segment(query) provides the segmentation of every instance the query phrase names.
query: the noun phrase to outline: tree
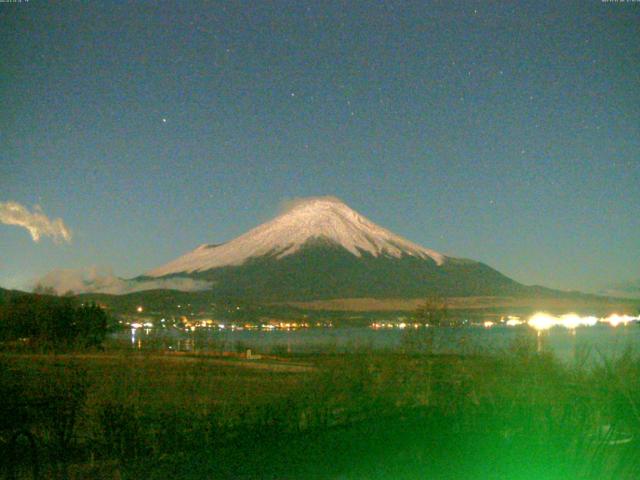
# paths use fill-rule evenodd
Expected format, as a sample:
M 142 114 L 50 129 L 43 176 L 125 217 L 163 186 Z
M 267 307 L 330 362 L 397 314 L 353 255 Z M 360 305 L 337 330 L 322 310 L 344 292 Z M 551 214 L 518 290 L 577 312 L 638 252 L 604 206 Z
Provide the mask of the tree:
M 106 337 L 108 321 L 106 312 L 95 303 L 85 304 L 76 309 L 76 324 L 78 328 L 78 340 L 86 347 L 97 347 L 101 345 Z
M 415 315 L 417 321 L 427 324 L 430 326 L 442 326 L 448 321 L 448 311 L 446 299 L 437 295 L 427 296 L 424 303 L 417 308 Z
M 0 307 L 0 339 L 7 341 L 15 341 L 23 339 L 34 345 L 59 347 L 93 347 L 98 346 L 104 341 L 107 331 L 107 315 L 105 311 L 95 304 L 77 305 L 77 299 L 70 297 L 58 297 L 47 294 L 38 293 L 33 295 L 22 295 L 11 298 L 6 305 Z
M 53 287 L 49 286 L 45 286 L 40 283 L 38 283 L 33 289 L 33 293 L 37 295 L 41 295 L 56 296 L 57 294 L 56 290 Z

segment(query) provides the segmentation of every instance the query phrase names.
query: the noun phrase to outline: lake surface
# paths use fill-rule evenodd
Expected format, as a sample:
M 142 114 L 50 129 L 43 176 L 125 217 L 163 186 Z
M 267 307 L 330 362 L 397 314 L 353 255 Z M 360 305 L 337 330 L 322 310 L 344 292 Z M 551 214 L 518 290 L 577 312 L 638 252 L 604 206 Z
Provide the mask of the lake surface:
M 540 350 L 552 352 L 562 359 L 569 360 L 585 352 L 592 358 L 610 357 L 621 353 L 630 348 L 640 353 L 640 325 L 636 323 L 614 327 L 606 324 L 578 328 L 572 331 L 559 327 L 538 334 L 528 326 L 509 327 L 500 325 L 489 328 L 477 327 L 414 329 L 375 329 L 365 327 L 311 328 L 267 331 L 257 330 L 227 330 L 205 329 L 188 332 L 175 328 L 139 329 L 117 333 L 114 338 L 131 349 L 160 349 L 178 351 L 232 351 L 243 352 L 250 348 L 252 352 L 266 354 L 291 353 L 349 352 L 369 349 L 380 350 L 427 348 L 436 353 L 469 353 L 480 352 L 489 353 L 509 349 L 518 343 L 527 342 Z

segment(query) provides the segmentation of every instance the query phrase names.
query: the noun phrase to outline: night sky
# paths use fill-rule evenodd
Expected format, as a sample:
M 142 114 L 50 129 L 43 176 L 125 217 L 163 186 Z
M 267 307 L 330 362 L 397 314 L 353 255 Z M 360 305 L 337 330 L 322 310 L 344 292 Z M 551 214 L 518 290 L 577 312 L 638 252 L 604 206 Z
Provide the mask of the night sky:
M 593 291 L 640 278 L 640 2 L 454 2 L 302 2 L 54 2 L 0 3 L 0 214 L 0 286 L 25 288 L 36 278 L 56 268 L 109 267 L 119 277 L 131 277 L 162 264 L 201 244 L 227 241 L 277 214 L 284 201 L 312 195 L 335 195 L 368 218 L 413 241 L 447 254 L 481 260 L 522 283 Z M 36 243 L 29 231 L 14 224 L 19 215 L 34 216 L 45 231 Z M 53 226 L 46 220 L 63 219 Z

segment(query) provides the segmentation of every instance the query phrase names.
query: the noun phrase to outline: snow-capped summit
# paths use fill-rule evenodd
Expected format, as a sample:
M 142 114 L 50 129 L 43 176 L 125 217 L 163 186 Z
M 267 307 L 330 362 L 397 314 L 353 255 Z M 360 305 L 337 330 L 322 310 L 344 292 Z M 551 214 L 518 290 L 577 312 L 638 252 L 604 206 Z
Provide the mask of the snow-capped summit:
M 436 265 L 442 265 L 446 259 L 444 255 L 411 242 L 372 222 L 335 197 L 311 197 L 293 202 L 287 210 L 275 218 L 226 243 L 219 245 L 202 245 L 196 249 L 163 266 L 150 271 L 146 275 L 156 277 L 180 273 L 189 273 L 202 272 L 226 266 L 238 266 L 244 264 L 249 259 L 268 255 L 280 259 L 295 253 L 311 240 L 322 240 L 341 247 L 356 257 L 360 257 L 366 253 L 374 257 L 382 256 L 400 258 L 406 256 L 432 260 Z
M 240 298 L 261 301 L 284 301 L 347 298 L 422 298 L 426 295 L 454 296 L 519 295 L 527 288 L 481 262 L 446 256 L 409 241 L 375 224 L 334 197 L 313 197 L 291 202 L 287 210 L 275 218 L 226 243 L 219 245 L 203 245 L 175 260 L 147 273 L 147 277 L 177 276 L 210 282 L 211 288 L 207 294 L 217 298 Z

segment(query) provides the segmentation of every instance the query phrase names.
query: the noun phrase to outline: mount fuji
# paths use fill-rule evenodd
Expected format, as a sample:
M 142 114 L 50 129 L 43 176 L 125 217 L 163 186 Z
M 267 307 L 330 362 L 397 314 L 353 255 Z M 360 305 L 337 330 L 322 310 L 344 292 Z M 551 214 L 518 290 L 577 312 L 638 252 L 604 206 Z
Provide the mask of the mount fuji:
M 530 289 L 480 262 L 447 256 L 414 243 L 372 222 L 335 197 L 313 197 L 297 201 L 285 212 L 271 220 L 226 243 L 215 245 L 205 244 L 164 265 L 149 271 L 143 276 L 148 278 L 187 277 L 211 282 L 213 291 L 216 295 L 279 301 L 342 298 L 415 298 L 427 295 L 460 296 L 521 295 Z

